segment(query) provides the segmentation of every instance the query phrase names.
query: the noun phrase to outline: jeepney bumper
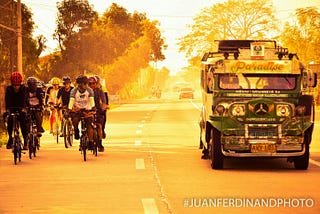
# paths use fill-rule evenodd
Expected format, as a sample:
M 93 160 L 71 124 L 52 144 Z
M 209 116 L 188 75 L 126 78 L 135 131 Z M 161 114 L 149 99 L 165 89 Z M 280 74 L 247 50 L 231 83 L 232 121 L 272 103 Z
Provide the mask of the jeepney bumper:
M 291 157 L 300 156 L 305 153 L 304 138 L 299 136 L 284 136 L 281 138 L 273 139 L 261 138 L 253 139 L 247 138 L 240 136 L 221 136 L 222 148 L 221 146 L 223 155 L 231 157 Z

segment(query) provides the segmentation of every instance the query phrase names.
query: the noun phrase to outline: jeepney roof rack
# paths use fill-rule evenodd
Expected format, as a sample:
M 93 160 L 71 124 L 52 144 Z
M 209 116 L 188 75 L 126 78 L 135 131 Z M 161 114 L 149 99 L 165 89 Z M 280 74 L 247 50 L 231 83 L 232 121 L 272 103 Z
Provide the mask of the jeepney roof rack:
M 291 59 L 295 56 L 298 58 L 296 54 L 293 54 L 288 52 L 288 48 L 284 48 L 278 45 L 277 45 L 276 41 L 272 40 L 215 40 L 215 42 L 218 42 L 218 51 L 216 52 L 206 52 L 202 58 L 201 60 L 206 62 L 208 58 L 212 58 L 214 55 L 221 54 L 226 58 L 230 55 L 228 54 L 232 54 L 236 57 L 240 53 L 240 49 L 250 49 L 251 45 L 251 43 L 256 42 L 261 42 L 267 45 L 264 47 L 270 49 L 275 49 L 275 54 L 279 56 L 277 57 L 282 60 L 283 56 L 288 55 L 290 60 Z

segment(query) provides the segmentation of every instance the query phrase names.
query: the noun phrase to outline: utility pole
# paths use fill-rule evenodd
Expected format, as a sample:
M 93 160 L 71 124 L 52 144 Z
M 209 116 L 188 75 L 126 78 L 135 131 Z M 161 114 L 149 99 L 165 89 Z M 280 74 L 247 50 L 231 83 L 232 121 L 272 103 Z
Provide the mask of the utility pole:
M 18 0 L 17 3 L 17 37 L 18 35 L 17 42 L 17 62 L 18 72 L 21 72 L 19 73 L 23 74 L 22 69 L 22 23 L 21 18 L 22 20 L 21 11 L 21 0 Z

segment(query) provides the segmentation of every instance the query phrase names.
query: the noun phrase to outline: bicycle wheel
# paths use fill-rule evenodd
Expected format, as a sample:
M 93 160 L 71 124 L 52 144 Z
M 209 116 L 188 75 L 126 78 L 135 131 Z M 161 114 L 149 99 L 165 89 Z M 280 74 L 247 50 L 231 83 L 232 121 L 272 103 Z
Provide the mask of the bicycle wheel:
M 63 132 L 65 147 L 68 148 L 70 146 L 72 146 L 73 136 L 73 127 L 71 121 L 67 120 L 65 122 L 64 120 Z
M 28 135 L 28 140 L 29 154 L 29 158 L 32 159 L 33 149 L 33 143 L 34 139 L 33 138 L 35 137 L 31 134 Z
M 58 145 L 59 141 L 59 125 L 56 117 L 54 120 L 54 132 L 53 132 L 56 139 L 56 142 Z
M 34 157 L 36 157 L 36 152 L 38 145 L 38 141 L 39 141 L 38 137 L 34 136 L 33 139 L 33 146 L 32 150 L 33 148 L 32 152 Z
M 18 154 L 18 150 L 16 145 L 14 145 L 13 153 L 14 155 L 14 162 L 15 166 L 17 163 L 18 157 L 19 159 Z
M 89 140 L 87 136 L 81 136 L 80 143 L 81 151 L 83 155 L 84 161 L 85 161 L 87 160 L 86 153 L 88 142 Z
M 67 125 L 69 126 L 67 126 L 68 130 L 68 137 L 69 135 L 68 140 L 69 146 L 72 146 L 73 140 L 73 133 L 74 135 L 73 125 L 71 119 L 68 119 Z
M 98 152 L 98 142 L 99 144 L 98 139 L 98 134 L 96 129 L 94 129 L 93 134 L 94 138 L 93 147 L 93 155 L 97 156 Z

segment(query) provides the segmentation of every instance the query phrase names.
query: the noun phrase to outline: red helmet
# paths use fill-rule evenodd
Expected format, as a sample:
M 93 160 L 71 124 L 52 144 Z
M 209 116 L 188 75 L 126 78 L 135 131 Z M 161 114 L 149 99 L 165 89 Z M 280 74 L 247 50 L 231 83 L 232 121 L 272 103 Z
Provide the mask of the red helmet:
M 22 77 L 21 73 L 17 72 L 13 72 L 11 75 L 11 81 L 12 85 L 20 85 L 22 82 Z
M 96 83 L 97 81 L 97 79 L 93 76 L 89 78 L 89 83 Z

